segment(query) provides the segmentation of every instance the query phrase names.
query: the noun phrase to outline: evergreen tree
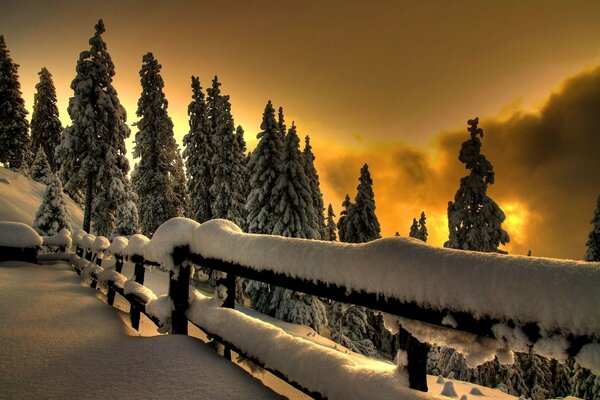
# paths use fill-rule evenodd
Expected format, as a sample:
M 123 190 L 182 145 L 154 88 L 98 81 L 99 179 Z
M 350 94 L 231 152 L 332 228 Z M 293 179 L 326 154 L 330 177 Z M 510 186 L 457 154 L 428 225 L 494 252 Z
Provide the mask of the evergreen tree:
M 328 207 L 327 213 L 326 232 L 324 237 L 322 238 L 325 240 L 332 241 L 336 241 L 337 237 L 337 225 L 334 220 L 335 216 L 331 202 Z
M 361 169 L 360 173 L 359 184 L 357 188 L 357 194 L 353 206 L 349 208 L 348 217 L 348 225 L 345 235 L 345 241 L 353 243 L 362 243 L 381 238 L 379 222 L 375 214 L 375 204 L 374 193 L 372 187 L 373 182 L 370 175 L 367 163 Z
M 278 115 L 277 124 L 282 141 L 285 136 L 287 132 L 287 128 L 285 123 L 284 116 L 283 108 L 281 105 L 278 110 Z
M 240 140 L 234 132 L 234 122 L 231 113 L 231 106 L 228 96 L 217 94 L 215 97 L 213 114 L 214 122 L 213 142 L 214 154 L 211 164 L 211 170 L 213 174 L 213 182 L 210 188 L 210 193 L 213 200 L 211 207 L 212 217 L 227 219 L 243 227 L 245 220 L 245 199 L 244 195 L 245 190 L 243 181 L 245 177 L 245 157 L 240 147 Z
M 409 237 L 414 238 L 418 238 L 419 234 L 419 225 L 417 220 L 415 219 L 417 218 L 413 218 L 413 220 L 409 233 Z
M 46 155 L 52 171 L 58 171 L 58 167 L 55 162 L 54 157 L 56 148 L 60 142 L 63 129 L 62 125 L 59 119 L 59 114 L 57 104 L 57 99 L 55 87 L 50 73 L 46 68 L 42 68 L 38 75 L 40 80 L 36 87 L 36 92 L 34 96 L 34 102 L 31 123 L 32 151 L 35 153 L 39 147 L 42 147 Z
M 349 219 L 348 217 L 351 212 L 353 205 L 350 199 L 349 194 L 346 194 L 345 198 L 342 204 L 342 210 L 340 213 L 340 217 L 337 224 L 339 240 L 342 242 L 348 242 L 347 237 L 351 236 L 349 232 Z
M 114 230 L 119 209 L 126 205 L 129 191 L 127 177 L 129 166 L 126 154 L 125 139 L 131 134 L 126 122 L 126 113 L 111 82 L 116 72 L 102 35 L 105 31 L 103 20 L 99 20 L 95 27 L 95 34 L 89 41 L 90 49 L 82 52 L 79 57 L 76 68 L 77 74 L 71 84 L 74 95 L 70 98 L 68 110 L 72 123 L 63 133 L 60 145 L 56 148 L 55 160 L 60 166 L 60 175 L 66 190 L 75 200 L 81 200 L 81 193 L 85 189 L 85 205 L 83 229 L 89 232 L 92 222 L 98 235 L 109 236 Z
M 572 391 L 570 377 L 571 379 L 571 372 L 569 368 L 566 364 L 561 363 L 554 359 L 550 360 L 550 369 L 551 377 L 550 382 L 552 385 L 552 391 L 553 397 L 565 397 L 570 395 Z
M 173 124 L 167 112 L 168 102 L 163 92 L 164 83 L 160 74 L 161 66 L 151 53 L 147 53 L 143 58 L 142 67 L 140 71 L 142 93 L 138 102 L 137 116 L 141 119 L 136 123 L 139 130 L 136 134 L 135 141 L 134 158 L 141 158 L 133 177 L 133 183 L 135 190 L 139 197 L 138 204 L 141 232 L 150 237 L 161 224 L 171 218 L 182 215 L 184 206 L 181 194 L 176 193 L 175 188 L 178 183 L 175 179 L 183 177 L 182 162 L 178 161 L 179 153 L 173 134 Z
M 597 200 L 597 205 L 591 224 L 594 226 L 588 236 L 586 244 L 587 249 L 584 257 L 585 261 L 596 262 L 600 261 L 600 195 Z
M 210 188 L 212 184 L 212 178 L 211 163 L 214 153 L 212 137 L 207 115 L 207 108 L 199 78 L 192 76 L 192 102 L 188 105 L 189 124 L 190 128 L 189 133 L 184 136 L 183 141 L 185 148 L 183 155 L 185 159 L 186 171 L 190 200 L 188 205 L 187 214 L 191 219 L 201 223 L 211 219 L 212 215 L 211 207 L 212 203 L 212 197 L 210 193 Z
M 283 147 L 275 117 L 275 112 L 270 100 L 266 105 L 261 126 L 262 131 L 256 136 L 259 140 L 257 146 L 253 152 L 249 163 L 250 177 L 250 191 L 246 203 L 248 231 L 254 233 L 272 234 L 274 226 L 275 203 L 272 197 L 276 181 L 280 173 Z
M 71 219 L 65 202 L 63 196 L 62 184 L 56 175 L 51 173 L 49 177 L 47 185 L 42 202 L 36 213 L 33 227 L 40 235 L 47 236 L 51 236 L 57 234 L 63 229 L 71 230 Z M 43 155 L 43 150 L 40 151 Z
M 600 376 L 593 375 L 590 370 L 582 367 L 578 363 L 574 363 L 573 371 L 573 375 L 571 379 L 572 395 L 587 400 L 600 400 Z
M 554 397 L 550 390 L 553 386 L 551 381 L 552 377 L 550 369 L 550 361 L 534 353 L 532 349 L 527 353 L 519 353 L 519 357 L 524 379 L 529 389 L 529 396 L 534 400 L 543 400 Z
M 52 172 L 49 163 L 43 148 L 42 147 L 38 147 L 34 161 L 31 168 L 31 177 L 34 181 L 39 182 L 46 184 L 50 183 Z
M 319 178 L 317 171 L 314 164 L 315 159 L 308 134 L 305 138 L 305 146 L 303 152 L 303 157 L 305 165 L 305 173 L 309 181 L 313 205 L 316 215 L 316 224 L 318 228 L 319 238 L 326 240 L 327 230 L 324 215 L 324 207 L 323 196 L 321 192 Z
M 487 252 L 497 252 L 499 245 L 508 243 L 510 239 L 507 233 L 500 226 L 506 217 L 500 208 L 487 194 L 487 187 L 494 183 L 495 174 L 491 163 L 480 153 L 481 145 L 480 137 L 483 137 L 483 130 L 477 126 L 480 121 L 476 118 L 468 121 L 470 135 L 470 139 L 463 142 L 458 159 L 470 170 L 470 174 L 461 179 L 459 188 L 455 196 L 454 202 L 449 202 L 448 207 L 449 240 L 445 243 L 444 247 L 467 250 Z
M 428 234 L 427 228 L 426 225 L 426 218 L 425 213 L 426 212 L 422 211 L 419 221 L 419 233 L 418 238 L 424 242 L 427 242 Z
M 26 117 L 27 113 L 22 96 L 18 79 L 18 64 L 14 63 L 7 48 L 4 36 L 0 34 L 0 161 L 5 167 L 28 174 L 33 155 L 30 148 L 30 139 L 28 133 L 29 125 Z
M 338 302 L 333 302 L 328 317 L 332 340 L 355 352 L 372 357 L 376 357 L 378 353 L 372 341 L 368 337 L 368 326 L 366 310 L 364 307 L 349 305 Z
M 237 186 L 241 188 L 242 199 L 244 200 L 244 205 L 242 211 L 244 218 L 240 226 L 242 230 L 247 231 L 247 221 L 246 219 L 247 215 L 245 207 L 245 201 L 248 197 L 250 189 L 249 179 L 250 177 L 250 173 L 248 168 L 248 164 L 250 157 L 250 155 L 246 153 L 247 151 L 246 143 L 244 137 L 244 129 L 239 125 L 236 129 L 237 151 L 238 157 L 240 157 L 240 165 L 241 173 L 238 177 L 240 181 Z

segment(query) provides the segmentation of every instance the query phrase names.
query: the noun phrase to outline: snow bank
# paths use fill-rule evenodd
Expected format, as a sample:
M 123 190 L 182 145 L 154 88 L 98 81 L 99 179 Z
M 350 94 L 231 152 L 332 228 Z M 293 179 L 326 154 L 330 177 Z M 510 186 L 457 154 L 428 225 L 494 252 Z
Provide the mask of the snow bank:
M 151 240 L 145 236 L 141 234 L 136 234 L 131 236 L 125 249 L 123 249 L 123 255 L 130 256 L 138 255 L 142 256 L 144 253 L 144 249 Z
M 94 242 L 96 238 L 93 234 L 85 234 L 82 238 L 79 243 L 79 247 L 80 247 L 87 250 L 93 250 Z
M 268 367 L 278 370 L 292 380 L 331 399 L 370 398 L 376 393 L 378 399 L 419 398 L 432 398 L 430 394 L 409 390 L 406 372 L 392 364 L 374 363 L 370 365 L 363 364 L 359 365 L 353 358 L 339 352 L 287 334 L 281 329 L 231 309 L 219 307 L 217 302 L 195 291 L 190 298 L 190 307 L 188 311 L 188 318 L 200 326 L 234 344 L 245 353 L 262 361 Z
M 164 332 L 168 331 L 171 324 L 171 317 L 174 306 L 172 300 L 166 295 L 162 295 L 157 298 L 151 299 L 147 302 L 145 307 L 147 313 L 157 318 L 160 322 L 161 326 L 160 331 Z
M 57 234 L 52 236 L 43 236 L 43 246 L 64 246 L 69 249 L 72 245 L 71 232 L 64 228 Z
M 2 221 L 0 224 L 0 246 L 9 247 L 25 248 L 41 246 L 43 242 L 42 238 L 37 233 L 33 228 L 23 223 Z
M 132 280 L 127 280 L 123 286 L 124 290 L 124 294 L 132 294 L 141 299 L 146 303 L 157 298 L 155 294 L 148 288 Z
M 234 224 L 225 220 L 213 220 L 202 224 L 196 231 L 191 244 L 191 250 L 206 257 L 242 264 L 260 270 L 268 270 L 303 279 L 341 285 L 356 291 L 374 292 L 406 302 L 414 302 L 432 309 L 470 312 L 477 318 L 490 317 L 504 321 L 513 320 L 517 323 L 537 322 L 542 329 L 550 332 L 559 330 L 566 334 L 600 336 L 600 296 L 594 295 L 600 286 L 600 263 L 593 263 L 463 251 L 432 247 L 424 243 L 403 238 L 386 238 L 363 244 L 352 244 L 288 238 L 277 236 L 245 234 Z
M 173 270 L 177 273 L 171 256 L 175 248 L 181 246 L 188 246 L 194 237 L 196 229 L 201 225 L 195 221 L 187 218 L 177 217 L 169 220 L 162 224 L 155 232 L 150 242 L 144 250 L 144 259 L 160 263 L 167 271 Z
M 123 288 L 127 278 L 123 275 L 117 272 L 111 268 L 105 268 L 97 274 L 98 279 L 103 282 L 112 282 L 118 287 Z
M 122 236 L 116 236 L 112 241 L 108 249 L 109 252 L 114 255 L 119 254 L 123 254 L 124 250 L 127 248 L 129 240 L 126 238 Z

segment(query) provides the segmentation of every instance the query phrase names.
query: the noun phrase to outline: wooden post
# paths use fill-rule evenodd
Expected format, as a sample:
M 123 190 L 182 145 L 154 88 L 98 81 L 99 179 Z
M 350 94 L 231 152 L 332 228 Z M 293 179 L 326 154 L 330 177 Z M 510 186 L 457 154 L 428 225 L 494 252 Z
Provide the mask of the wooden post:
M 236 279 L 235 275 L 231 273 L 227 273 L 225 277 L 219 280 L 218 284 L 223 286 L 227 289 L 227 294 L 223 302 L 222 307 L 234 309 L 235 307 L 236 283 Z M 231 361 L 231 350 L 229 346 L 225 344 L 224 349 L 224 357 L 230 361 Z
M 407 366 L 409 381 L 409 388 L 425 392 L 428 392 L 426 373 L 427 356 L 429 349 L 429 345 L 426 343 L 422 343 L 415 338 L 399 324 L 399 330 L 398 337 L 400 349 L 405 350 L 408 356 L 408 366 Z
M 77 245 L 76 244 L 75 254 L 79 257 L 83 257 L 83 253 L 84 253 L 83 249 Z
M 189 304 L 189 283 L 191 266 L 187 259 L 189 248 L 186 246 L 175 248 L 172 256 L 175 267 L 179 269 L 176 273 L 170 270 L 169 275 L 170 279 L 169 294 L 174 306 L 172 313 L 172 317 L 171 334 L 180 334 L 187 335 L 188 331 L 188 320 L 186 314 Z
M 115 290 L 111 287 L 110 286 L 108 291 L 107 298 L 107 304 L 112 306 L 114 304 L 115 294 L 116 294 Z M 115 267 L 115 271 L 119 273 L 121 273 L 123 265 L 123 257 L 119 255 L 115 255 L 116 260 Z
M 100 257 L 100 253 L 96 253 L 96 257 L 95 261 L 96 265 L 100 266 L 102 261 L 102 258 Z M 96 288 L 97 286 L 97 281 L 93 279 L 92 280 L 90 287 L 92 288 Z
M 134 272 L 134 281 L 142 285 L 144 284 L 145 274 L 144 261 L 143 257 L 137 255 L 132 258 L 135 263 Z M 139 330 L 140 318 L 141 312 L 139 308 L 132 303 L 131 302 L 130 311 L 130 319 L 132 327 L 136 330 Z

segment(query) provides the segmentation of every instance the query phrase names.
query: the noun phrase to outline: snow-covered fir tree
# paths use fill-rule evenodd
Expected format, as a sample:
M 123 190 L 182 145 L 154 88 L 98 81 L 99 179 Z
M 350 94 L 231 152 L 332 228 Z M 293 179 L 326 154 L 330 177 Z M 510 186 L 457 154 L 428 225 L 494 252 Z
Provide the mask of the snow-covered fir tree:
M 52 173 L 53 174 L 44 150 L 42 147 L 38 147 L 34 161 L 31 167 L 31 177 L 34 181 L 46 184 L 50 181 Z
M 31 150 L 30 138 L 28 134 L 29 125 L 26 117 L 27 113 L 21 91 L 18 74 L 18 64 L 14 63 L 7 48 L 6 42 L 4 36 L 0 34 L 0 161 L 5 167 L 28 174 L 29 172 L 29 166 L 33 159 L 33 155 Z
M 283 107 L 281 105 L 278 109 L 278 113 L 277 122 L 278 127 L 281 137 L 282 141 L 287 132 L 287 128 L 285 122 Z
M 411 225 L 409 233 L 409 237 L 414 238 L 418 238 L 419 232 L 419 225 L 417 220 L 415 219 L 417 218 L 413 218 L 413 221 Z
M 336 241 L 337 237 L 337 225 L 335 221 L 335 215 L 333 209 L 332 204 L 330 203 L 327 210 L 326 231 L 323 240 L 332 241 Z
M 212 183 L 211 163 L 214 153 L 211 132 L 207 116 L 205 97 L 198 77 L 192 76 L 191 80 L 192 94 L 192 100 L 188 107 L 189 123 L 189 131 L 183 138 L 184 147 L 183 155 L 185 162 L 188 187 L 188 193 L 190 198 L 187 209 L 187 215 L 196 221 L 202 223 L 212 218 L 210 187 Z
M 230 220 L 242 228 L 245 222 L 245 186 L 244 181 L 245 177 L 245 156 L 240 146 L 240 140 L 234 131 L 234 122 L 231 113 L 231 106 L 228 95 L 215 94 L 213 115 L 214 131 L 212 135 L 213 141 L 214 154 L 211 163 L 211 169 L 213 176 L 213 181 L 210 189 L 210 193 L 213 200 L 211 207 L 212 218 L 221 218 Z
M 550 370 L 551 376 L 550 383 L 552 384 L 552 388 L 551 392 L 554 397 L 565 397 L 571 395 L 572 391 L 571 384 L 571 371 L 568 365 L 560 362 L 553 358 L 550 362 Z
M 276 181 L 279 177 L 283 150 L 283 146 L 275 116 L 275 112 L 270 99 L 265 108 L 261 125 L 261 131 L 257 136 L 259 141 L 251 156 L 249 164 L 250 176 L 250 191 L 246 203 L 248 232 L 253 233 L 271 234 L 274 228 L 275 210 L 276 205 L 272 198 Z
M 589 234 L 586 244 L 587 249 L 584 258 L 586 261 L 595 262 L 600 261 L 600 195 L 597 200 L 597 204 L 591 224 L 593 225 L 592 229 Z
M 529 396 L 533 400 L 543 400 L 554 397 L 550 390 L 552 387 L 552 375 L 550 369 L 550 361 L 534 353 L 532 349 L 527 353 L 520 353 L 518 354 L 524 379 L 529 389 Z
M 346 208 L 348 210 L 344 241 L 352 243 L 362 243 L 381 238 L 380 227 L 375 211 L 375 202 L 374 193 L 372 187 L 373 181 L 366 163 L 360 170 L 359 184 L 357 188 L 357 193 L 353 205 Z
M 428 234 L 426 226 L 426 217 L 424 211 L 421 214 L 419 221 L 413 218 L 413 222 L 410 229 L 409 237 L 415 238 L 425 242 L 427 241 Z
M 59 114 L 57 104 L 56 90 L 50 73 L 46 68 L 42 68 L 39 74 L 39 82 L 36 86 L 36 92 L 34 96 L 34 100 L 33 111 L 31 121 L 31 129 L 32 151 L 35 153 L 39 147 L 42 147 L 45 153 L 52 171 L 58 171 L 58 167 L 55 162 L 54 157 L 56 147 L 59 145 L 63 128 L 59 118 Z
M 250 172 L 248 168 L 248 164 L 250 156 L 247 152 L 246 142 L 244 136 L 244 131 L 242 127 L 238 126 L 236 130 L 237 149 L 238 153 L 241 158 L 241 170 L 242 174 L 237 178 L 241 180 L 238 185 L 241 189 L 241 193 L 244 200 L 243 210 L 244 220 L 239 226 L 243 231 L 247 231 L 247 214 L 245 206 L 245 202 L 248 197 L 250 189 L 249 179 L 250 177 Z
M 312 200 L 313 198 L 313 206 L 317 219 L 317 225 L 319 234 L 319 238 L 326 240 L 327 230 L 324 214 L 324 207 L 323 196 L 320 187 L 319 175 L 314 164 L 315 158 L 308 134 L 305 138 L 305 146 L 303 152 L 303 156 L 305 173 L 309 181 Z
M 348 217 L 352 210 L 353 206 L 352 202 L 351 202 L 349 194 L 346 194 L 345 198 L 342 204 L 342 210 L 340 213 L 340 217 L 337 224 L 339 240 L 342 242 L 348 242 L 347 238 L 351 235 L 349 232 L 349 219 Z
M 368 325 L 366 309 L 363 307 L 336 302 L 332 302 L 328 315 L 331 337 L 332 340 L 355 352 L 372 357 L 378 356 L 378 352 L 373 343 L 368 337 Z
M 71 219 L 63 195 L 63 190 L 61 182 L 55 174 L 51 173 L 49 177 L 42 202 L 36 213 L 33 224 L 33 228 L 41 235 L 46 236 L 51 236 L 57 234 L 63 229 L 71 230 Z
M 449 240 L 443 245 L 446 247 L 467 250 L 487 252 L 496 252 L 500 244 L 504 245 L 510 241 L 509 236 L 501 225 L 505 219 L 505 215 L 500 208 L 487 194 L 487 187 L 494 183 L 495 174 L 492 165 L 481 152 L 481 141 L 479 137 L 483 137 L 483 130 L 477 126 L 480 119 L 476 118 L 468 121 L 470 137 L 467 141 L 463 142 L 458 159 L 470 170 L 469 175 L 462 178 L 460 182 L 460 187 L 455 195 L 454 202 L 450 201 L 448 207 Z
M 95 27 L 95 34 L 89 41 L 90 49 L 80 53 L 76 68 L 77 74 L 71 84 L 74 95 L 70 99 L 68 109 L 72 124 L 65 129 L 61 138 L 61 144 L 56 148 L 55 159 L 60 166 L 60 176 L 67 192 L 75 199 L 80 201 L 85 192 L 85 203 L 83 229 L 89 232 L 92 222 L 97 235 L 110 236 L 115 229 L 120 208 L 127 204 L 129 190 L 127 176 L 129 165 L 126 155 L 125 139 L 129 137 L 130 130 L 126 123 L 126 113 L 111 82 L 115 74 L 115 68 L 102 36 L 105 31 L 104 21 L 99 20 Z
M 574 363 L 573 374 L 571 380 L 572 395 L 587 400 L 600 400 L 600 376 L 593 375 L 590 370 L 582 367 L 578 363 Z
M 179 152 L 173 133 L 173 124 L 167 112 L 168 103 L 163 91 L 164 83 L 160 74 L 161 66 L 151 53 L 147 53 L 143 58 L 142 67 L 140 71 L 142 93 L 138 102 L 137 116 L 141 118 L 136 124 L 139 130 L 135 136 L 134 158 L 141 158 L 132 177 L 135 190 L 139 198 L 138 203 L 139 217 L 141 232 L 150 237 L 161 224 L 171 218 L 183 215 L 184 206 L 181 195 L 176 194 L 175 187 L 178 183 L 175 178 L 183 176 L 182 163 L 178 162 Z

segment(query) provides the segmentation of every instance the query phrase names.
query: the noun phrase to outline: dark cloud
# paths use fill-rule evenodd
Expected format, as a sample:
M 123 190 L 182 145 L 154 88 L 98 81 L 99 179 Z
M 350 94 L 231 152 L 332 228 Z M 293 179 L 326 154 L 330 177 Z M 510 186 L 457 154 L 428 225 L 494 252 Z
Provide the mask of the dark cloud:
M 482 119 L 480 125 L 485 131 L 482 151 L 495 167 L 497 181 L 488 192 L 505 210 L 509 218 L 511 213 L 528 214 L 521 232 L 513 232 L 512 252 L 524 254 L 531 248 L 534 255 L 580 259 L 583 253 L 596 198 L 600 193 L 600 67 L 581 73 L 565 81 L 557 92 L 550 96 L 538 113 L 518 112 L 501 122 L 493 118 Z M 396 230 L 403 231 L 421 208 L 440 218 L 444 214 L 447 203 L 454 195 L 460 179 L 466 171 L 457 158 L 461 143 L 468 137 L 466 130 L 439 134 L 432 153 L 401 144 L 345 155 L 341 159 L 332 159 L 323 164 L 323 178 L 336 192 L 354 191 L 349 182 L 355 183 L 361 163 L 369 161 L 374 178 L 379 215 L 387 234 Z

